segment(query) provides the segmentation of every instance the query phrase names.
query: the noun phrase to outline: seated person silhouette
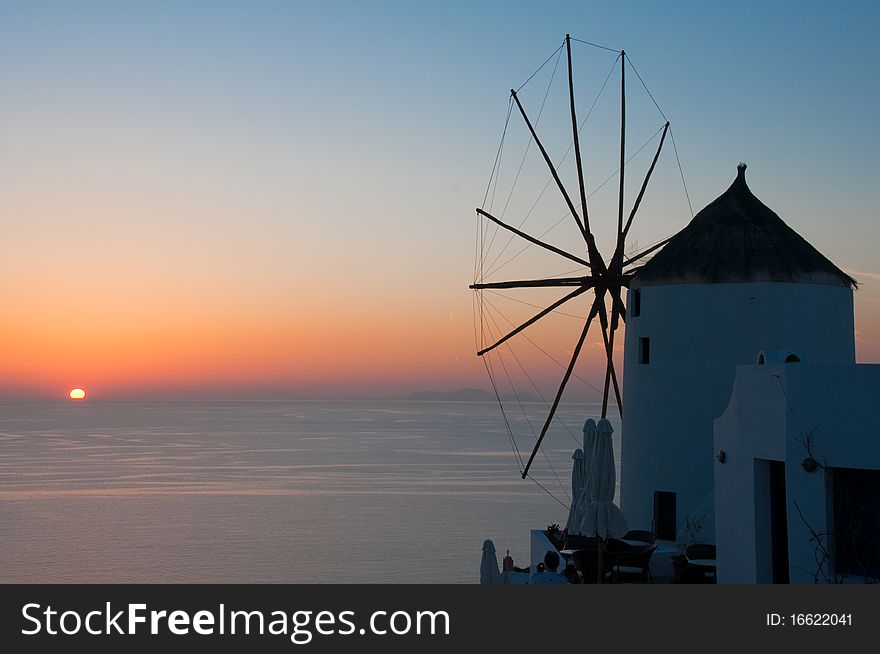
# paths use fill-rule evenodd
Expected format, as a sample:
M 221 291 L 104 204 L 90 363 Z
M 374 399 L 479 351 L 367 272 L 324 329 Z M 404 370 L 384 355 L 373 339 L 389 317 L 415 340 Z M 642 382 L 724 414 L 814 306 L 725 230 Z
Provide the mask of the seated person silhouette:
M 566 578 L 557 573 L 557 569 L 560 563 L 559 556 L 556 552 L 551 550 L 546 553 L 544 557 L 544 568 L 542 571 L 538 565 L 538 570 L 531 578 L 529 584 L 565 584 L 569 583 Z

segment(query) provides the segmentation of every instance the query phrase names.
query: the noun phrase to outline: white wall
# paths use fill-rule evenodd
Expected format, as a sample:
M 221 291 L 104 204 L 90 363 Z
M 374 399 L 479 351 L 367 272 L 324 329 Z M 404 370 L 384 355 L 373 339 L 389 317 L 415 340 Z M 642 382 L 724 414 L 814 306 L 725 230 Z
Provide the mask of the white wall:
M 556 571 L 562 573 L 565 567 L 565 561 L 556 548 L 549 540 L 543 530 L 530 530 L 530 559 L 529 568 L 530 574 L 535 574 L 538 563 L 543 563 L 545 554 L 550 551 L 556 552 L 560 557 L 560 564 Z
M 806 360 L 816 363 L 854 363 L 855 357 L 852 292 L 849 288 L 816 284 L 757 282 L 721 284 L 682 284 L 641 287 L 641 315 L 627 317 L 624 374 L 624 405 L 621 464 L 621 506 L 631 527 L 650 529 L 653 516 L 653 494 L 656 489 L 677 492 L 677 520 L 679 528 L 713 489 L 713 420 L 721 414 L 729 400 L 737 365 L 754 363 L 760 350 L 789 349 L 803 354 Z M 650 337 L 650 364 L 638 364 L 639 337 Z M 633 308 L 631 289 L 626 306 Z
M 820 365 L 786 364 L 775 366 L 746 366 L 738 368 L 735 384 L 727 411 L 715 422 L 714 448 L 726 451 L 725 463 L 714 463 L 716 510 L 716 540 L 718 551 L 718 582 L 723 583 L 769 582 L 769 549 L 760 531 L 767 517 L 756 513 L 756 507 L 764 506 L 754 481 L 755 459 L 785 461 L 785 467 L 790 579 L 792 583 L 812 583 L 815 570 L 815 544 L 810 541 L 810 531 L 793 506 L 796 502 L 808 524 L 819 532 L 827 531 L 829 511 L 825 475 L 821 470 L 809 474 L 801 465 L 807 454 L 802 442 L 807 432 L 813 432 L 815 458 L 833 467 L 880 469 L 880 413 L 877 408 L 877 399 L 880 395 L 880 365 Z
M 762 541 L 760 546 L 769 548 L 769 536 L 758 539 L 759 527 L 769 524 L 769 513 L 765 502 L 756 507 L 755 487 L 763 481 L 755 479 L 755 460 L 785 460 L 786 406 L 781 386 L 774 374 L 782 374 L 782 367 L 804 365 L 794 363 L 777 366 L 744 366 L 737 369 L 736 380 L 727 409 L 714 423 L 714 451 L 725 451 L 725 463 L 714 461 L 715 508 L 715 538 L 719 563 L 717 577 L 718 583 L 770 583 L 769 563 L 766 559 L 759 567 L 757 559 L 758 541 Z

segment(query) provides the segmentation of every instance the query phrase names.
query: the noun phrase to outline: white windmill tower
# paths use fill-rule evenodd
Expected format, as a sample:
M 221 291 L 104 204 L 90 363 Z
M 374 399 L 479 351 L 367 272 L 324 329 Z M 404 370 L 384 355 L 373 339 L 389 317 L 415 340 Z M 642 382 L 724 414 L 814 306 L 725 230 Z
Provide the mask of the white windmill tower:
M 854 363 L 853 280 L 806 241 L 750 192 L 745 180 L 745 165 L 741 163 L 731 188 L 701 211 L 632 277 L 628 293 L 623 395 L 626 401 L 622 430 L 621 506 L 631 526 L 657 529 L 659 537 L 675 538 L 687 518 L 706 500 L 713 489 L 713 420 L 721 414 L 728 403 L 737 365 L 763 363 L 759 358 L 776 356 L 792 362 L 802 360 L 817 363 Z M 711 537 L 715 525 L 702 525 L 704 535 Z

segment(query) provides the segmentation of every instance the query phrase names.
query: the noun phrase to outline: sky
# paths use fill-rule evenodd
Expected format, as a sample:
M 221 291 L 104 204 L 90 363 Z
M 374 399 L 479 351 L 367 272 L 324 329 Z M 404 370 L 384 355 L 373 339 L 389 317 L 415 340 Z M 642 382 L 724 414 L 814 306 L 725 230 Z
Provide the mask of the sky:
M 488 387 L 484 367 L 474 353 L 472 297 L 476 207 L 481 205 L 505 120 L 509 96 L 559 46 L 565 34 L 626 51 L 671 124 L 693 210 L 699 210 L 728 187 L 738 161 L 747 161 L 751 190 L 818 249 L 862 283 L 855 295 L 858 360 L 880 362 L 880 228 L 874 207 L 880 163 L 876 108 L 880 102 L 880 60 L 873 35 L 880 9 L 874 2 L 665 2 L 8 2 L 0 2 L 0 397 L 60 396 L 80 385 L 94 397 L 395 397 L 413 390 Z M 675 159 L 666 147 L 634 234 L 642 247 L 670 235 L 690 220 Z M 553 87 L 549 63 L 521 92 L 528 111 L 536 116 L 549 83 L 544 124 L 548 147 L 560 156 L 568 139 L 561 67 Z M 579 113 L 584 110 L 615 55 L 578 45 Z M 587 173 L 597 181 L 613 162 L 614 116 L 597 111 Z M 632 97 L 628 155 L 662 123 L 634 79 L 629 80 Z M 548 180 L 533 148 L 510 206 L 522 216 L 529 194 Z M 578 333 L 565 321 L 544 334 L 562 359 Z M 597 380 L 598 331 L 589 338 L 583 378 Z M 511 120 L 510 151 L 515 152 L 523 127 Z M 548 381 L 560 374 L 535 362 Z

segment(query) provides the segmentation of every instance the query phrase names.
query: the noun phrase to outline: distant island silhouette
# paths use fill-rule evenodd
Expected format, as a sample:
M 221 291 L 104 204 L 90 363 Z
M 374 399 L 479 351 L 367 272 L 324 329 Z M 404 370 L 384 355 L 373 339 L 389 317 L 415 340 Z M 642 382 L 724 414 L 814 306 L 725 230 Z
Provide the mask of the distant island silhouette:
M 412 392 L 404 399 L 415 401 L 496 401 L 496 396 L 492 393 L 486 390 L 471 388 L 464 388 L 447 392 L 427 390 L 422 392 Z M 528 392 L 520 392 L 518 395 L 518 401 L 526 403 L 536 403 L 543 401 Z M 502 394 L 501 399 L 507 401 L 516 401 L 517 397 L 512 394 Z

